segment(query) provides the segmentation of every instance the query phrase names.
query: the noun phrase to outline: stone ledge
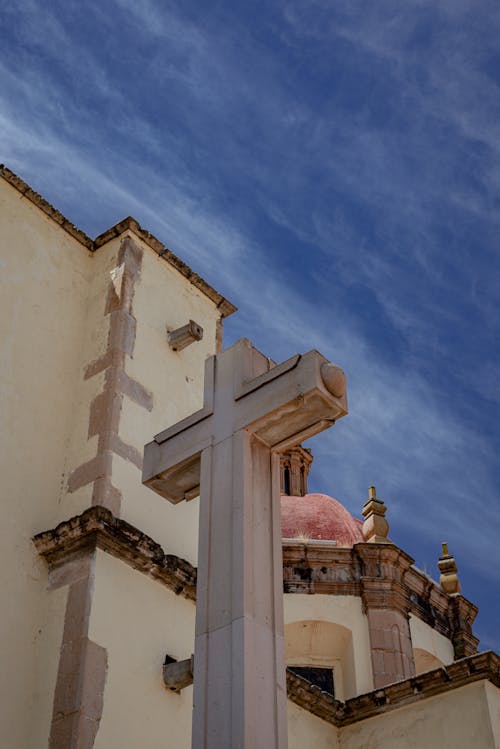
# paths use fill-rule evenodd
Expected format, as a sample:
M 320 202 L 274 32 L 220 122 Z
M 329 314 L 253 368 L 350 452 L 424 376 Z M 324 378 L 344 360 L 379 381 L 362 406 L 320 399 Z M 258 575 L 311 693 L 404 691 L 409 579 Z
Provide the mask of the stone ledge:
M 93 239 L 75 226 L 62 214 L 17 175 L 4 165 L 0 163 L 0 176 L 52 220 L 79 242 L 87 249 L 93 252 L 114 238 L 119 236 L 127 230 L 131 231 L 143 241 L 198 289 L 215 303 L 222 316 L 227 317 L 238 309 L 196 273 L 161 242 L 149 232 L 143 229 L 135 219 L 128 217 L 117 223 Z
M 448 666 L 424 673 L 353 698 L 342 703 L 301 677 L 287 670 L 287 696 L 296 704 L 322 719 L 340 728 L 381 714 L 481 680 L 487 680 L 500 688 L 500 657 L 492 651 L 486 651 L 454 662 Z
M 190 563 L 174 555 L 165 554 L 161 546 L 148 536 L 122 519 L 117 518 L 107 509 L 101 506 L 95 506 L 88 509 L 81 514 L 61 523 L 55 528 L 35 535 L 33 541 L 38 553 L 46 559 L 50 567 L 55 567 L 79 550 L 97 547 L 124 561 L 132 567 L 148 575 L 164 584 L 176 593 L 194 601 L 196 597 L 196 582 L 197 570 Z
M 93 544 L 117 557 L 122 559 L 135 568 L 166 584 L 175 591 L 192 600 L 196 599 L 196 569 L 190 563 L 175 556 L 166 554 L 154 540 L 127 522 L 116 517 L 108 510 L 100 505 L 88 509 L 82 514 L 60 524 L 54 529 L 35 535 L 34 542 L 37 550 L 52 565 L 57 565 L 69 554 L 81 548 L 87 548 Z M 289 542 L 283 542 L 284 584 L 284 593 L 309 593 L 360 596 L 363 581 L 362 570 L 354 549 L 339 548 L 327 543 L 309 547 L 304 542 Z M 438 585 L 411 566 L 404 580 L 410 590 L 410 611 L 449 638 L 459 633 L 463 637 L 470 639 L 468 656 L 478 641 L 469 630 L 478 608 L 461 596 L 449 596 L 439 589 Z M 420 606 L 413 606 L 411 594 L 420 578 L 425 582 L 426 599 L 434 605 L 426 611 Z M 454 626 L 452 619 L 460 619 L 461 628 Z
M 174 555 L 165 554 L 161 546 L 150 537 L 125 521 L 116 517 L 105 507 L 95 506 L 51 529 L 35 535 L 33 541 L 38 553 L 46 559 L 50 568 L 54 569 L 81 551 L 99 548 L 122 560 L 135 569 L 162 583 L 175 592 L 194 602 L 196 598 L 196 584 L 197 570 L 188 562 Z M 500 688 L 500 657 L 490 650 L 454 662 L 448 666 L 424 673 L 353 698 L 343 703 L 287 669 L 287 694 L 289 699 L 318 717 L 339 727 L 351 724 L 435 695 L 481 680 L 488 680 Z M 340 561 L 346 561 L 352 551 L 324 546 L 323 552 L 332 553 Z M 297 543 L 283 545 L 292 546 L 292 558 L 297 550 Z M 318 561 L 326 561 L 320 553 Z
M 331 542 L 312 542 L 284 539 L 283 544 L 283 576 L 285 593 L 297 593 L 362 596 L 371 588 L 377 588 L 377 583 L 392 582 L 396 597 L 404 610 L 412 613 L 440 633 L 454 641 L 456 657 L 471 656 L 477 648 L 478 640 L 472 633 L 472 625 L 479 609 L 462 595 L 449 595 L 440 588 L 439 584 L 412 565 L 413 559 L 395 545 L 358 543 L 351 548 L 337 546 Z

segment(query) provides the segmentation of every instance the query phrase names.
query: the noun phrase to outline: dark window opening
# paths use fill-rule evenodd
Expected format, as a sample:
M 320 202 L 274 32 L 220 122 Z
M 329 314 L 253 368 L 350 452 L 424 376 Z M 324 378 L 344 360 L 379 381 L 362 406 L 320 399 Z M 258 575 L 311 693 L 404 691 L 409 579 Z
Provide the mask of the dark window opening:
M 290 666 L 289 670 L 301 677 L 306 679 L 313 684 L 317 686 L 322 690 L 334 696 L 334 677 L 332 668 L 318 667 L 306 667 Z
M 285 468 L 284 471 L 284 494 L 290 496 L 290 472 L 289 468 Z

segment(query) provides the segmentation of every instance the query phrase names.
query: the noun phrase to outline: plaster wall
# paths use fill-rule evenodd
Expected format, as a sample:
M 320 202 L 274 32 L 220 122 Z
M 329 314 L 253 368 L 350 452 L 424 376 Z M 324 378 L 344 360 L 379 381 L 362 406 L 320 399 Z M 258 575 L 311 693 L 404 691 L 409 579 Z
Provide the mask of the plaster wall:
M 331 724 L 313 715 L 289 700 L 288 699 L 287 704 L 288 732 L 288 749 L 304 749 L 310 747 L 314 747 L 314 749 L 336 749 L 340 746 L 338 736 L 338 729 Z
M 409 618 L 411 638 L 415 656 L 415 662 L 416 672 L 420 673 L 427 670 L 431 670 L 441 665 L 448 665 L 454 661 L 454 653 L 453 646 L 450 640 L 416 617 L 410 614 Z
M 425 747 L 440 749 L 451 749 L 475 747 L 477 749 L 497 749 L 492 730 L 492 721 L 489 702 L 486 695 L 485 682 L 477 682 L 455 690 L 361 722 L 344 728 L 340 730 L 340 749 L 358 749 L 362 747 L 374 749 L 418 749 Z
M 3 744 L 13 748 L 45 744 L 48 735 L 65 604 L 65 591 L 46 595 L 47 573 L 45 564 L 37 555 L 31 543 L 32 534 L 56 524 L 63 488 L 66 456 L 73 417 L 74 388 L 81 366 L 81 352 L 88 288 L 92 272 L 92 257 L 87 250 L 5 182 L 0 180 L 1 291 L 0 296 L 0 358 L 1 426 L 0 473 L 2 478 L 3 522 L 0 561 L 1 576 L 0 661 L 2 665 L 0 680 L 0 720 Z M 34 744 L 30 735 L 32 726 L 38 738 Z
M 192 655 L 194 639 L 195 605 L 104 552 L 97 550 L 95 586 L 89 629 L 89 638 L 107 649 L 108 668 L 104 693 L 103 713 L 93 749 L 119 749 L 125 747 L 190 749 L 192 707 L 192 687 L 185 688 L 179 696 L 165 689 L 162 680 L 162 664 L 166 653 L 178 659 L 183 659 Z
M 332 596 L 317 594 L 313 596 L 305 594 L 284 594 L 285 633 L 290 623 L 307 621 L 328 622 L 339 625 L 351 633 L 350 642 L 346 642 L 343 660 L 339 664 L 342 670 L 342 686 L 336 695 L 341 699 L 347 699 L 373 689 L 373 681 L 370 651 L 370 644 L 367 618 L 362 611 L 360 598 L 355 596 Z M 316 652 L 315 665 L 321 665 L 320 660 L 324 660 L 324 665 L 330 665 L 329 660 L 333 657 L 326 638 L 324 644 L 324 653 Z M 293 649 L 293 643 L 289 643 L 289 648 L 286 653 L 287 664 L 304 665 L 297 662 L 297 654 Z
M 125 372 L 153 394 L 153 407 L 151 412 L 124 397 L 120 426 L 120 438 L 143 453 L 144 444 L 151 441 L 156 434 L 203 406 L 204 364 L 207 357 L 216 353 L 216 326 L 220 315 L 214 303 L 143 243 L 134 239 L 143 249 L 141 273 L 135 287 L 133 306 L 137 324 L 133 357 L 126 357 Z M 166 552 L 176 554 L 196 565 L 199 499 L 183 502 L 175 506 L 141 484 L 141 471 L 132 463 L 116 456 L 113 460 L 113 482 L 122 493 L 122 517 L 151 536 L 164 547 Z M 167 342 L 167 328 L 174 329 L 186 324 L 192 318 L 204 328 L 203 339 L 178 352 L 172 351 Z
M 110 322 L 110 316 L 104 314 L 109 285 L 117 262 L 120 240 L 115 239 L 92 254 L 92 275 L 89 283 L 85 319 L 82 333 L 81 358 L 77 379 L 74 383 L 73 415 L 66 467 L 66 479 L 80 466 L 96 456 L 98 448 L 98 435 L 89 436 L 89 422 L 90 406 L 93 400 L 103 391 L 105 378 L 104 371 L 89 378 L 84 377 L 88 366 L 106 353 Z M 89 483 L 73 492 L 68 491 L 67 480 L 64 486 L 64 499 L 60 507 L 60 520 L 79 514 L 92 504 L 92 493 L 93 485 Z
M 494 740 L 494 745 L 495 749 L 500 749 L 500 689 L 487 681 L 484 686 L 487 701 Z

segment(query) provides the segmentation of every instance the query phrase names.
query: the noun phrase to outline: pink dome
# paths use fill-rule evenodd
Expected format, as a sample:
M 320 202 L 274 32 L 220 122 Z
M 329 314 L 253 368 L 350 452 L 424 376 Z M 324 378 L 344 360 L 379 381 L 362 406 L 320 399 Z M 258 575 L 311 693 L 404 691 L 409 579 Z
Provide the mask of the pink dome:
M 346 508 L 335 499 L 323 494 L 314 493 L 303 496 L 289 496 L 285 495 L 281 496 L 282 537 L 292 539 L 336 540 L 339 546 L 347 546 L 352 547 L 355 543 L 364 541 L 362 530 L 362 521 L 353 517 Z

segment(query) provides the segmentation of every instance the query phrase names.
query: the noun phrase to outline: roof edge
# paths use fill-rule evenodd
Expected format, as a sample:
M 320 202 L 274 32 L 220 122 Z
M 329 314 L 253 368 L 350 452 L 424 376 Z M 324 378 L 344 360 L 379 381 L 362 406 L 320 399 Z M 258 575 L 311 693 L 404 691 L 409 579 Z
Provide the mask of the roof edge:
M 238 308 L 228 300 L 194 271 L 150 232 L 142 228 L 137 220 L 130 216 L 115 224 L 93 239 L 73 224 L 59 211 L 4 164 L 0 164 L 0 175 L 3 179 L 88 250 L 94 252 L 112 239 L 118 237 L 126 231 L 131 231 L 213 302 L 224 318 L 235 312 Z
M 86 234 L 69 221 L 65 216 L 34 190 L 23 180 L 11 170 L 3 164 L 0 164 L 0 176 L 9 184 L 13 187 L 68 233 L 88 249 L 93 250 L 93 240 Z
M 308 681 L 287 669 L 287 693 L 289 699 L 318 717 L 340 728 L 383 714 L 482 680 L 488 681 L 500 688 L 500 657 L 492 651 L 485 651 L 456 661 L 446 666 L 417 675 L 341 702 Z
M 222 317 L 227 317 L 236 311 L 237 307 L 218 292 L 155 236 L 147 230 L 142 228 L 138 221 L 130 216 L 129 215 L 96 237 L 93 244 L 95 250 L 127 231 L 130 231 L 157 253 L 163 259 L 171 265 L 193 285 L 214 302 L 221 313 Z

